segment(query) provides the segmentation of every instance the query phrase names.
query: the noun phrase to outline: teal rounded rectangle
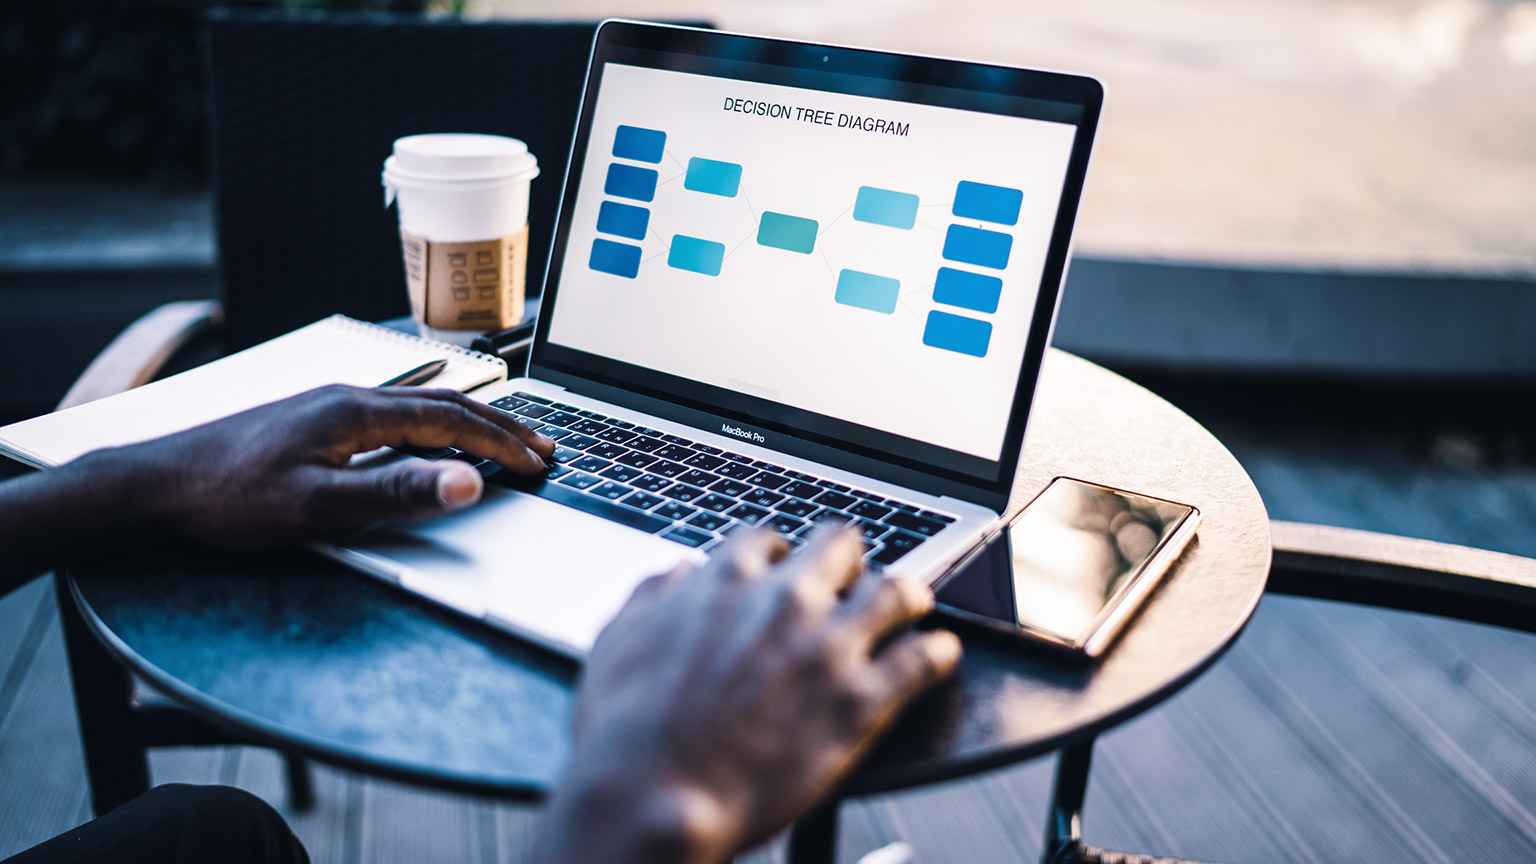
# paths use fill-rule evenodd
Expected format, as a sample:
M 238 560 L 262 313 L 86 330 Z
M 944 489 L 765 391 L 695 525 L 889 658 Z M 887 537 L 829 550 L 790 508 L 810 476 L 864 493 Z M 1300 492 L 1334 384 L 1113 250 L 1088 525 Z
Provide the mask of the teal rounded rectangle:
M 991 314 L 996 312 L 1003 282 L 1000 278 L 946 267 L 939 270 L 935 284 L 933 298 L 937 303 L 969 309 L 978 312 Z
M 658 163 L 663 159 L 666 137 L 666 133 L 662 131 L 626 125 L 620 125 L 617 129 L 612 154 L 615 157 L 650 163 Z
M 742 166 L 738 164 L 695 157 L 689 160 L 684 183 L 685 189 L 725 197 L 734 197 L 738 194 L 742 171 Z
M 974 219 L 1008 225 L 1016 225 L 1020 211 L 1023 194 L 1021 190 L 984 184 L 971 181 L 961 181 L 958 185 L 952 212 L 956 217 Z
M 847 269 L 840 271 L 834 299 L 837 303 L 891 315 L 896 307 L 899 295 L 900 284 L 898 279 Z
M 914 228 L 919 202 L 919 196 L 868 186 L 859 187 L 853 213 L 853 220 L 907 230 Z
M 1007 265 L 1011 249 L 1012 235 L 961 225 L 951 225 L 947 231 L 942 253 L 944 259 L 996 269 L 1004 269 Z
M 656 170 L 619 163 L 611 163 L 606 176 L 604 190 L 606 195 L 648 202 L 653 201 L 659 175 Z
M 599 238 L 594 240 L 589 260 L 589 266 L 592 270 L 631 279 L 636 278 L 641 258 L 642 247 Z
M 756 240 L 759 245 L 782 249 L 803 254 L 809 254 L 813 251 L 819 226 L 816 220 L 769 211 L 765 211 L 761 216 L 759 229 Z
M 987 352 L 992 328 L 991 323 L 935 310 L 929 313 L 923 336 L 923 343 L 929 346 L 977 357 L 984 357 Z
M 684 235 L 674 235 L 668 255 L 668 265 L 673 268 L 699 273 L 710 276 L 718 276 L 722 266 L 725 249 L 724 244 Z

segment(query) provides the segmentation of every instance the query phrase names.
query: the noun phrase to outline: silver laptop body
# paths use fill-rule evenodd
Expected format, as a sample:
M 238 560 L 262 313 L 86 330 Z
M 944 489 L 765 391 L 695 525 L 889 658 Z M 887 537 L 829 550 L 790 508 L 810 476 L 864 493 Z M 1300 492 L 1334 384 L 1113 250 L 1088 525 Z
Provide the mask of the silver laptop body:
M 932 581 L 996 528 L 1017 468 L 1024 428 L 1053 321 L 1102 95 L 1098 82 L 1081 76 L 624 21 L 608 21 L 595 38 L 527 375 L 473 394 L 560 439 L 560 460 L 547 477 L 519 479 L 488 464 L 485 500 L 470 510 L 412 524 L 371 528 L 323 551 L 438 603 L 579 658 L 643 578 L 706 556 L 730 534 L 750 526 L 779 531 L 796 543 L 820 521 L 846 522 L 867 536 L 869 565 L 890 575 Z

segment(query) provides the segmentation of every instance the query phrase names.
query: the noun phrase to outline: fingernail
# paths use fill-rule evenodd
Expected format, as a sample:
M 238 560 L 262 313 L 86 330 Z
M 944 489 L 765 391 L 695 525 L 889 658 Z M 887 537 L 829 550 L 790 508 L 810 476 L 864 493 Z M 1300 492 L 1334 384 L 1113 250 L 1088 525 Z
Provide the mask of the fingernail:
M 552 452 L 557 445 L 554 439 L 548 437 L 542 434 L 537 435 L 540 443 L 546 446 Z
M 444 509 L 452 510 L 467 506 L 478 500 L 483 490 L 483 481 L 479 473 L 471 466 L 463 462 L 449 461 L 440 464 L 437 491 L 438 498 Z

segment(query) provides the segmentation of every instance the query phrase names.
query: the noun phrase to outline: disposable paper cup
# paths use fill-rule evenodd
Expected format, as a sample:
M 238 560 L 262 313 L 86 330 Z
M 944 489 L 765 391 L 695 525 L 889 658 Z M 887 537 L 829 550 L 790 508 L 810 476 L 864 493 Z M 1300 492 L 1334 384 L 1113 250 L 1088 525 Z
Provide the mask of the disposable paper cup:
M 521 140 L 500 136 L 473 134 L 430 134 L 398 138 L 382 170 L 386 207 L 396 202 L 413 313 L 419 321 L 433 328 L 484 331 L 510 327 L 522 319 L 526 269 L 529 184 L 539 173 L 537 161 Z

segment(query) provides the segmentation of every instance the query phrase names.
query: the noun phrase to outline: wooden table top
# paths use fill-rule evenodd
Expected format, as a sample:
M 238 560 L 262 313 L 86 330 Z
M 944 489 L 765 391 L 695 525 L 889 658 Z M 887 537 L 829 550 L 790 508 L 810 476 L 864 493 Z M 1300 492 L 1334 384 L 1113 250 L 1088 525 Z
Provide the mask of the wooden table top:
M 110 649 L 159 690 L 260 740 L 369 773 L 435 786 L 516 798 L 538 798 L 557 777 L 569 747 L 568 727 L 579 670 L 574 664 L 302 551 L 239 556 L 165 549 L 104 565 L 77 568 L 72 575 L 75 597 Z M 1032 757 L 1123 722 L 1179 690 L 1219 657 L 1248 621 L 1263 591 L 1270 563 L 1269 521 L 1257 492 L 1239 464 L 1214 437 L 1172 405 L 1120 376 L 1054 349 L 1046 358 L 1011 509 L 1020 507 L 1056 475 L 1072 476 L 1192 504 L 1205 514 L 1196 540 L 1101 663 L 1080 669 L 996 639 L 969 640 L 959 674 L 910 710 L 849 786 L 849 795 L 942 781 Z

